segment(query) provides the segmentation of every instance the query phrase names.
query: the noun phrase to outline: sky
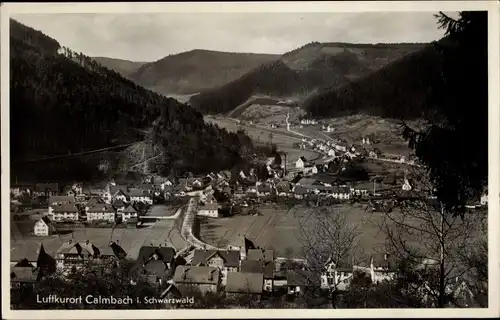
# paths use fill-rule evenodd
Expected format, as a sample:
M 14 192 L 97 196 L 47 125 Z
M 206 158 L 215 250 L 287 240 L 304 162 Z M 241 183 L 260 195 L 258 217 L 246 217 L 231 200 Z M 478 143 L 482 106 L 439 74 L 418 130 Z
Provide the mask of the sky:
M 61 45 L 90 56 L 101 56 L 146 62 L 155 61 L 165 56 L 195 49 L 202 49 L 233 52 L 245 52 L 281 54 L 302 46 L 313 41 L 325 42 L 376 43 L 417 42 L 429 42 L 441 38 L 444 34 L 444 30 L 439 30 L 432 12 L 373 12 L 339 13 L 335 12 L 315 13 L 276 13 L 271 12 L 259 13 L 143 13 L 137 14 L 123 13 L 119 14 L 109 13 L 84 13 L 18 14 L 11 17 L 22 23 L 36 29 L 57 40 Z

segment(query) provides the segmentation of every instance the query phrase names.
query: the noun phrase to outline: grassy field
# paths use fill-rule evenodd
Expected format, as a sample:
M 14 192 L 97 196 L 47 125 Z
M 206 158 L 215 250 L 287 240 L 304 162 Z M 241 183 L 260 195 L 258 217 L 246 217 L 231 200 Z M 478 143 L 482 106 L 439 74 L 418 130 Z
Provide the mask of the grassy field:
M 248 136 L 257 143 L 267 143 L 271 142 L 277 145 L 279 151 L 287 152 L 288 166 L 293 165 L 299 157 L 303 156 L 310 160 L 318 158 L 319 154 L 316 152 L 308 150 L 301 150 L 293 147 L 293 143 L 301 142 L 302 138 L 295 138 L 291 135 L 281 134 L 278 132 L 273 132 L 271 141 L 271 137 L 270 132 L 265 131 L 258 127 L 242 126 L 229 119 L 221 118 L 205 117 L 205 121 L 217 124 L 219 127 L 224 128 L 229 131 L 236 131 L 241 128 L 245 130 Z
M 301 206 L 297 206 L 289 210 L 281 209 L 274 207 L 259 208 L 261 216 L 237 216 L 219 219 L 208 219 L 202 227 L 200 238 L 210 244 L 221 247 L 231 244 L 237 243 L 239 237 L 245 236 L 261 247 L 276 250 L 278 256 L 286 257 L 288 256 L 303 257 L 299 226 L 301 221 L 306 221 L 307 215 L 311 214 L 310 210 Z M 358 206 L 343 205 L 335 208 L 346 212 L 348 216 L 348 222 L 350 226 L 356 226 L 360 234 L 359 238 L 360 246 L 366 254 L 380 251 L 384 247 L 385 237 L 380 231 L 377 225 L 382 221 L 382 214 L 365 211 L 366 206 L 362 205 Z
M 251 240 L 259 247 L 276 250 L 277 257 L 293 257 L 298 258 L 303 257 L 303 243 L 300 234 L 300 225 L 310 224 L 306 229 L 314 226 L 315 208 L 307 208 L 303 206 L 296 206 L 290 210 L 280 209 L 273 205 L 267 205 L 259 208 L 261 216 L 239 216 L 217 219 L 207 219 L 201 227 L 200 239 L 210 244 L 220 247 L 224 247 L 230 244 L 238 243 L 239 238 L 244 236 Z M 356 255 L 365 261 L 373 254 L 385 253 L 386 243 L 386 233 L 380 229 L 386 219 L 386 214 L 379 212 L 372 213 L 366 204 L 346 204 L 330 207 L 331 214 L 346 213 L 349 227 L 356 227 L 358 247 Z M 423 249 L 422 239 L 410 237 L 406 239 L 411 246 Z M 395 210 L 390 215 L 397 216 L 401 214 Z M 474 236 L 474 231 L 470 230 L 469 236 Z

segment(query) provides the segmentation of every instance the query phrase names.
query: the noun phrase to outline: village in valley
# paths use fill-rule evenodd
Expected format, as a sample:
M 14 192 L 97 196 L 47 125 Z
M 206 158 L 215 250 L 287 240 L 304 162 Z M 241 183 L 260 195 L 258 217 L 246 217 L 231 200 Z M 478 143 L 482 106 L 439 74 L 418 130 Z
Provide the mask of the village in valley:
M 367 135 L 357 143 L 347 144 L 337 139 L 324 140 L 302 136 L 299 142 L 293 142 L 294 157 L 279 151 L 259 164 L 267 169 L 263 173 L 250 166 L 237 172 L 229 170 L 199 176 L 169 177 L 146 175 L 138 183 L 120 184 L 113 180 L 94 184 L 75 183 L 62 186 L 57 182 L 11 185 L 11 286 L 36 285 L 39 271 L 44 268 L 43 264 L 52 263 L 51 270 L 64 273 L 89 261 L 134 261 L 134 268 L 147 278 L 151 285 L 160 288 L 158 297 L 181 296 L 194 287 L 203 292 L 219 293 L 231 296 L 251 295 L 259 300 L 278 295 L 292 300 L 314 286 L 326 292 L 333 290 L 348 290 L 355 271 L 363 272 L 375 283 L 392 280 L 397 272 L 396 262 L 383 248 L 383 239 L 377 242 L 375 228 L 364 220 L 385 214 L 387 202 L 397 194 L 410 193 L 415 187 L 407 169 L 417 165 L 412 157 L 383 155 Z M 299 228 L 301 213 L 325 206 L 334 207 L 347 213 L 350 224 L 362 224 L 365 255 L 349 264 L 336 265 L 329 259 L 321 272 L 311 271 L 295 231 Z M 345 174 L 354 163 L 387 163 L 395 170 L 388 174 Z M 293 125 L 297 128 L 314 127 L 326 137 L 335 130 L 329 125 L 321 125 L 309 119 Z M 277 125 L 268 125 L 266 130 L 275 130 L 274 134 L 301 134 L 293 131 L 288 123 L 282 132 Z M 463 295 L 463 281 L 458 279 L 449 289 Z M 481 208 L 487 205 L 487 195 L 469 208 Z M 317 154 L 316 160 L 300 155 L 307 151 Z

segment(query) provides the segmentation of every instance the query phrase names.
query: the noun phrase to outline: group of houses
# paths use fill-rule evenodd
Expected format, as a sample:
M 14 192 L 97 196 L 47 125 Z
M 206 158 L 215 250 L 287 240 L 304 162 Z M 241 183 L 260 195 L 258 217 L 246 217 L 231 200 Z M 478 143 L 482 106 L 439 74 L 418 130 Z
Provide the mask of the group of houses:
M 242 237 L 242 243 L 235 246 L 230 246 L 231 250 L 207 250 L 197 249 L 187 252 L 176 252 L 174 248 L 150 245 L 141 247 L 130 271 L 130 284 L 137 284 L 141 277 L 154 287 L 158 287 L 162 297 L 171 295 L 179 297 L 192 296 L 195 292 L 200 294 L 219 293 L 232 298 L 251 296 L 253 300 L 259 300 L 274 293 L 292 296 L 297 296 L 307 293 L 308 289 L 318 288 L 326 291 L 330 290 L 343 291 L 348 290 L 356 272 L 365 273 L 374 284 L 393 280 L 398 271 L 395 260 L 388 255 L 374 255 L 366 265 L 338 264 L 331 259 L 327 260 L 320 273 L 309 270 L 306 262 L 287 265 L 287 260 L 276 256 L 273 250 L 258 248 L 248 239 Z M 11 287 L 33 286 L 45 276 L 56 271 L 66 275 L 69 271 L 78 271 L 90 261 L 95 263 L 112 262 L 118 267 L 127 254 L 117 242 L 112 242 L 107 246 L 97 246 L 88 240 L 81 242 L 69 240 L 61 245 L 52 258 L 44 249 L 43 246 L 39 246 L 37 259 L 32 261 L 26 259 L 11 262 Z M 470 291 L 462 280 L 457 288 Z

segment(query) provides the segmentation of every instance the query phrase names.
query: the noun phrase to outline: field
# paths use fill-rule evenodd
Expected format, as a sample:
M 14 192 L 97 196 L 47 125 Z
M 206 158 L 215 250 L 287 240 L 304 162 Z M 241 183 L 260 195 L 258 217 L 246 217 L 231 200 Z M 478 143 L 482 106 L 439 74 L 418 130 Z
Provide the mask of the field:
M 274 249 L 278 257 L 292 258 L 304 258 L 301 236 L 300 225 L 304 225 L 307 231 L 314 226 L 315 208 L 307 208 L 303 206 L 296 206 L 290 210 L 280 209 L 271 204 L 259 208 L 261 215 L 257 216 L 236 216 L 218 219 L 206 219 L 201 228 L 200 239 L 212 245 L 224 247 L 230 244 L 234 245 L 240 242 L 241 237 L 244 236 L 253 241 L 256 246 L 269 249 Z M 385 253 L 386 241 L 386 234 L 381 228 L 385 220 L 386 214 L 379 212 L 372 213 L 365 204 L 344 204 L 330 207 L 332 214 L 345 213 L 347 217 L 347 223 L 350 228 L 356 227 L 358 247 L 356 254 L 357 258 L 366 263 L 371 254 Z M 405 240 L 414 248 L 424 249 L 421 238 L 408 236 Z M 468 236 L 473 242 L 479 232 L 473 228 L 468 227 Z M 395 209 L 390 215 L 397 217 L 401 214 Z M 475 213 L 479 219 L 481 213 Z M 421 223 L 414 219 L 412 223 Z
M 277 145 L 279 151 L 287 152 L 288 165 L 292 165 L 299 157 L 303 156 L 310 160 L 319 159 L 319 154 L 316 152 L 308 150 L 301 150 L 293 147 L 293 144 L 302 141 L 302 139 L 291 134 L 287 134 L 286 132 L 281 133 L 275 130 L 272 130 L 272 142 Z M 271 142 L 271 137 L 270 132 L 258 127 L 250 126 L 242 126 L 229 119 L 221 118 L 205 117 L 205 121 L 217 124 L 219 127 L 224 128 L 229 131 L 235 131 L 241 128 L 245 130 L 248 136 L 257 143 L 266 143 Z
M 302 246 L 300 239 L 300 221 L 305 221 L 311 211 L 305 207 L 297 206 L 289 210 L 269 206 L 259 208 L 261 216 L 239 216 L 217 219 L 209 219 L 202 225 L 200 239 L 210 244 L 220 247 L 236 243 L 241 236 L 245 236 L 258 246 L 263 248 L 274 249 L 279 257 L 303 257 Z M 358 226 L 360 246 L 366 254 L 378 252 L 383 249 L 385 242 L 385 237 L 379 230 L 378 225 L 382 220 L 382 214 L 364 210 L 366 206 L 358 206 L 345 205 L 336 207 L 340 210 L 347 211 L 349 226 Z

